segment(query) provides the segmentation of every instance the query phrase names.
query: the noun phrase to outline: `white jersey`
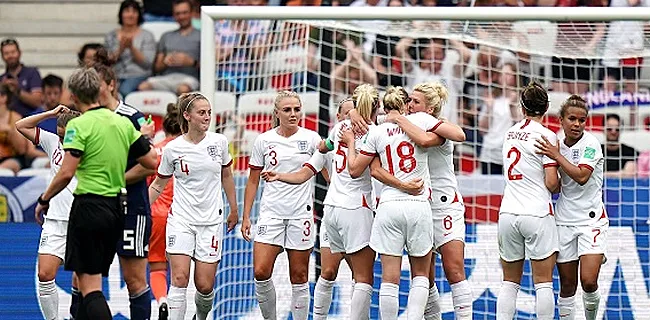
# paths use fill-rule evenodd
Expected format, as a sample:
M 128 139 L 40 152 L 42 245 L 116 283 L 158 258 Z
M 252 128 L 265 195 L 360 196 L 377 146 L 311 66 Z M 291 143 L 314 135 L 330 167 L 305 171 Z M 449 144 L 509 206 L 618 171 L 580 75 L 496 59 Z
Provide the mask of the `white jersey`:
M 558 139 L 554 133 L 539 123 L 529 119 L 525 119 L 512 126 L 506 133 L 503 149 L 504 171 L 506 185 L 499 212 L 520 215 L 542 217 L 553 213 L 550 191 L 545 186 L 545 166 L 557 166 L 556 162 L 549 158 L 536 153 L 536 140 L 544 136 L 555 145 Z
M 289 137 L 280 136 L 274 128 L 259 135 L 254 143 L 249 163 L 249 168 L 267 171 L 273 171 L 281 173 L 290 173 L 300 170 L 303 165 L 309 161 L 313 154 L 318 152 L 318 145 L 322 139 L 316 132 L 300 127 L 296 133 Z M 305 219 L 313 216 L 313 178 L 304 183 L 297 185 L 276 181 L 265 184 L 260 203 L 260 215 L 270 218 L 281 219 Z
M 332 165 L 332 169 L 330 172 L 330 182 L 324 204 L 347 209 L 356 209 L 362 207 L 366 207 L 372 210 L 374 206 L 372 198 L 372 190 L 370 169 L 366 168 L 359 178 L 352 178 L 348 170 L 347 158 L 348 148 L 346 144 L 342 143 L 339 138 L 339 133 L 346 128 L 351 128 L 351 122 L 347 119 L 336 124 L 329 134 L 329 139 L 333 142 L 334 146 Z M 363 146 L 367 141 L 368 134 L 355 136 L 355 145 L 357 152 L 363 152 Z
M 170 214 L 192 225 L 212 225 L 224 222 L 224 209 L 221 178 L 223 168 L 232 165 L 232 159 L 229 152 L 227 137 L 218 133 L 207 132 L 205 138 L 196 144 L 190 142 L 182 135 L 171 141 L 163 148 L 163 153 L 160 165 L 158 169 L 158 175 L 164 178 L 174 177 L 173 194 L 173 200 Z
M 588 132 L 584 132 L 583 137 L 571 147 L 567 146 L 562 140 L 560 143 L 560 151 L 565 158 L 578 167 L 587 168 L 593 172 L 587 182 L 582 186 L 572 179 L 560 168 L 561 180 L 562 185 L 560 196 L 556 204 L 557 213 L 555 222 L 559 225 L 591 225 L 596 221 L 605 215 L 604 208 L 602 191 L 603 183 L 603 172 L 604 158 L 600 143 L 597 138 Z
M 382 167 L 401 181 L 408 181 L 419 178 L 425 181 L 426 191 L 422 194 L 418 196 L 413 196 L 387 185 L 383 187 L 380 197 L 380 203 L 393 200 L 418 200 L 427 201 L 430 195 L 427 158 L 427 150 L 418 146 L 404 133 L 400 127 L 395 124 L 389 123 L 383 123 L 382 125 L 370 127 L 368 132 L 367 141 L 362 147 L 360 152 L 367 155 L 373 155 L 378 154 L 382 163 Z M 432 130 L 439 121 L 430 115 L 423 113 L 408 115 L 407 119 L 420 128 L 426 131 Z
M 453 159 L 453 151 L 454 147 L 452 141 L 446 140 L 442 145 L 435 147 L 427 148 L 429 174 L 431 191 L 431 203 L 432 209 L 444 209 L 449 207 L 453 203 L 459 202 L 463 204 L 463 200 L 458 188 L 458 184 L 454 170 Z
M 42 148 L 50 159 L 50 171 L 48 185 L 60 169 L 64 155 L 64 151 L 58 135 L 41 129 L 41 128 L 36 127 L 35 143 Z M 57 195 L 51 199 L 49 209 L 46 218 L 54 220 L 68 221 L 72 203 L 74 199 L 73 192 L 76 188 L 77 184 L 77 180 L 74 176 L 69 184 Z

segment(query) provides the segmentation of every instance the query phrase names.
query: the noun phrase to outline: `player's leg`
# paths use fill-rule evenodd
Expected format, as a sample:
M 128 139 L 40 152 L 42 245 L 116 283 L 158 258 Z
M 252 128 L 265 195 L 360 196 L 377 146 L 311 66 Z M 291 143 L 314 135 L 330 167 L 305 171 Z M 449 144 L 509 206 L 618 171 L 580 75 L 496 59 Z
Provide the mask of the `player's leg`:
M 326 219 L 324 218 L 320 227 L 320 245 L 321 267 L 321 273 L 314 290 L 314 299 L 313 314 L 314 320 L 325 319 L 327 318 L 332 300 L 332 294 L 340 263 L 343 258 L 343 254 L 339 253 L 333 254 L 330 249 L 329 238 L 326 225 Z M 333 207 L 326 205 L 324 211 L 326 217 L 331 216 Z
M 131 319 L 136 320 L 146 320 L 150 318 L 151 314 L 151 302 L 150 289 L 147 282 L 148 249 L 151 230 L 151 217 L 147 215 L 126 215 L 124 227 L 121 239 L 118 243 L 117 251 L 122 272 L 129 294 L 130 311 Z
M 62 263 L 65 256 L 65 240 L 67 232 L 67 222 L 64 221 L 50 220 L 46 218 L 43 226 L 38 253 L 38 299 L 45 319 L 58 319 L 58 311 L 59 305 L 58 290 L 55 282 L 55 278 L 59 267 Z
M 557 252 L 559 252 L 557 226 L 556 228 L 554 216 L 549 215 L 543 218 L 531 217 L 527 217 L 521 222 L 522 233 L 526 239 L 525 244 L 525 248 L 531 261 L 532 275 L 535 288 L 536 298 L 536 309 L 537 319 L 543 320 L 547 320 L 553 319 L 555 310 L 555 299 L 553 291 L 553 270 L 556 264 Z
M 264 213 L 260 213 L 260 216 L 256 225 L 257 231 L 254 239 L 253 252 L 253 263 L 256 295 L 262 315 L 265 320 L 275 320 L 277 317 L 276 302 L 276 293 L 272 277 L 275 262 L 278 255 L 282 252 L 285 241 L 286 229 L 283 220 L 266 217 Z
M 194 278 L 197 291 L 195 296 L 196 312 L 196 320 L 205 320 L 213 306 L 214 296 L 214 284 L 217 267 L 222 255 L 223 227 L 222 223 L 208 226 L 197 226 L 197 236 L 196 251 L 193 259 L 196 261 Z
M 380 254 L 382 269 L 382 281 L 379 292 L 379 304 L 380 318 L 383 320 L 396 320 L 398 316 L 399 306 L 399 285 L 401 273 L 402 256 L 400 255 L 396 256 L 384 254 Z
M 186 297 L 187 287 L 189 279 L 191 259 L 194 255 L 196 244 L 196 229 L 178 218 L 170 215 L 166 226 L 167 250 L 170 272 L 171 283 L 168 294 L 167 299 L 170 320 L 181 320 L 185 318 L 186 308 L 187 304 Z
M 285 248 L 287 252 L 289 263 L 289 271 L 290 281 L 292 285 L 292 318 L 298 320 L 305 320 L 309 317 L 310 291 L 308 280 L 308 272 L 309 260 L 315 240 L 315 226 L 312 218 L 307 219 L 293 219 L 289 220 L 286 230 L 286 241 Z
M 355 282 L 351 302 L 351 319 L 369 319 L 369 312 L 373 290 L 374 275 L 373 270 L 376 253 L 368 245 L 362 249 L 348 255 L 351 268 L 355 277 Z
M 77 313 L 80 305 L 81 305 L 81 294 L 79 290 L 79 281 L 77 276 L 75 272 L 72 273 L 71 294 L 71 302 L 69 311 L 72 319 L 76 318 Z
M 497 314 L 497 320 L 513 320 L 516 310 L 516 304 L 517 296 L 520 286 L 521 277 L 523 273 L 523 269 L 525 254 L 524 239 L 517 229 L 517 216 L 505 213 L 500 213 L 498 223 L 498 242 L 503 275 L 503 281 L 498 295 L 496 308 Z
M 165 232 L 167 217 L 152 216 L 152 230 L 149 243 L 149 253 L 148 257 L 149 267 L 149 278 L 151 291 L 159 306 L 159 314 L 158 318 L 161 320 L 167 320 L 168 315 L 167 294 L 168 289 L 167 274 L 167 261 L 165 251 L 166 243 Z
M 435 282 L 435 271 L 436 255 L 434 251 L 431 257 L 431 266 L 429 274 L 429 295 L 427 299 L 427 304 L 425 308 L 424 319 L 427 320 L 441 320 L 441 315 L 440 298 L 439 291 Z
M 607 235 L 609 224 L 608 219 L 604 218 L 598 221 L 592 226 L 581 227 L 582 232 L 578 240 L 578 253 L 580 256 L 580 279 L 583 292 L 583 302 L 585 313 L 586 320 L 592 320 L 596 318 L 601 298 L 598 285 L 598 278 L 601 266 L 604 261 Z
M 407 306 L 407 319 L 412 320 L 419 320 L 423 318 L 430 290 L 429 276 L 431 268 L 431 259 L 432 253 L 431 249 L 425 256 L 409 256 L 412 277 Z
M 561 320 L 573 320 L 575 317 L 575 297 L 578 281 L 578 244 L 575 226 L 569 226 L 557 225 L 558 235 L 558 241 L 559 249 L 556 262 L 560 280 L 560 293 L 558 299 L 559 316 Z

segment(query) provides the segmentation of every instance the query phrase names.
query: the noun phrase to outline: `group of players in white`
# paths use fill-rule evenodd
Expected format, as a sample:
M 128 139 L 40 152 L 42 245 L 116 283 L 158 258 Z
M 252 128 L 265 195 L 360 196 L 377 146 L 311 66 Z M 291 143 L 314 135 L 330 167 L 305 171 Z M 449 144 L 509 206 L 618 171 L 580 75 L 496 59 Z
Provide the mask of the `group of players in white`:
M 359 85 L 351 98 L 338 104 L 337 122 L 326 141 L 311 130 L 300 127 L 302 102 L 295 92 L 279 92 L 274 102 L 274 127 L 256 138 L 249 164 L 250 172 L 245 192 L 241 231 L 245 240 L 254 240 L 253 261 L 256 296 L 264 319 L 276 319 L 276 294 L 272 278 L 274 263 L 281 252 L 286 250 L 292 287 L 291 310 L 293 319 L 308 319 L 311 296 L 308 281 L 308 266 L 315 239 L 313 211 L 313 176 L 322 171 L 329 181 L 321 230 L 322 271 L 314 292 L 313 319 L 326 319 L 332 299 L 332 291 L 339 264 L 345 258 L 353 272 L 353 285 L 350 319 L 368 319 L 373 287 L 373 264 L 378 253 L 382 265 L 379 305 L 381 320 L 398 319 L 399 289 L 403 252 L 408 253 L 412 276 L 406 312 L 408 319 L 441 319 L 439 295 L 434 279 L 435 254 L 440 254 L 451 292 L 456 319 L 472 319 L 472 291 L 464 272 L 464 206 L 453 168 L 453 143 L 466 139 L 462 129 L 439 118 L 448 94 L 444 86 L 436 82 L 416 85 L 410 93 L 399 87 L 389 87 L 383 98 L 383 116 L 377 89 L 367 84 Z M 503 151 L 506 185 L 499 216 L 498 239 L 504 279 L 497 301 L 497 319 L 513 319 L 525 257 L 531 260 L 537 300 L 536 309 L 538 319 L 552 319 L 556 310 L 551 277 L 557 262 L 561 283 L 559 309 L 560 319 L 573 319 L 579 266 L 586 319 L 594 319 L 600 302 L 597 280 L 604 253 L 608 224 L 602 200 L 603 155 L 596 137 L 584 131 L 587 112 L 585 101 L 573 95 L 560 108 L 565 138 L 561 141 L 540 123 L 549 105 L 545 89 L 534 82 L 522 91 L 520 103 L 525 118 L 507 131 Z M 197 291 L 195 298 L 197 319 L 205 319 L 213 304 L 215 276 L 222 252 L 225 221 L 229 232 L 238 224 L 238 208 L 227 138 L 223 134 L 208 132 L 212 109 L 208 100 L 198 92 L 181 96 L 178 103 L 183 134 L 165 145 L 157 176 L 148 189 L 152 204 L 173 176 L 173 201 L 166 228 L 167 250 L 171 271 L 171 286 L 168 294 L 169 320 L 185 319 L 186 296 L 191 260 L 195 261 L 194 279 Z M 250 217 L 261 178 L 265 181 L 254 231 Z M 561 192 L 554 211 L 550 194 Z M 228 200 L 230 212 L 225 212 L 221 189 Z M 54 169 L 56 154 L 50 154 Z

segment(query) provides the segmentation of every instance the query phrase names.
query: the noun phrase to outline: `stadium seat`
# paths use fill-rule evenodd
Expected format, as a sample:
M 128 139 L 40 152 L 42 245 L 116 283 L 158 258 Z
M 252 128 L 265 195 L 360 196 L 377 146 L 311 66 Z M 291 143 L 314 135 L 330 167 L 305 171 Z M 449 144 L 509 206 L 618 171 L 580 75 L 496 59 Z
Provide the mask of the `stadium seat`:
M 216 107 L 212 109 L 216 109 L 218 113 L 222 114 L 222 113 L 230 111 L 230 112 L 234 112 L 236 108 L 237 99 L 235 95 L 229 92 L 216 91 L 212 103 Z
M 17 173 L 17 176 L 21 177 L 26 176 L 39 176 L 47 178 L 50 174 L 50 169 L 46 168 L 42 168 L 38 169 L 34 168 L 28 168 L 22 170 Z
M 15 176 L 13 170 L 4 168 L 0 168 L 0 177 L 11 177 Z
M 274 104 L 276 92 L 252 92 L 243 94 L 238 100 L 237 109 L 238 115 L 244 118 L 246 122 L 246 130 L 254 130 L 260 132 L 264 132 L 270 129 L 271 127 L 272 112 L 274 108 Z
M 549 108 L 547 112 L 548 116 L 549 115 L 559 116 L 559 113 L 561 106 L 564 102 L 570 95 L 570 93 L 566 92 L 560 92 L 550 91 L 549 93 L 548 91 L 549 104 Z
M 311 130 L 316 131 L 318 130 L 318 115 L 320 107 L 319 96 L 319 92 L 306 92 L 300 94 L 303 106 L 304 122 L 304 127 Z
M 291 90 L 299 81 L 295 78 L 300 78 L 304 73 L 306 69 L 306 47 L 295 45 L 284 49 L 277 49 L 272 51 L 266 56 L 264 64 L 262 66 L 262 73 L 269 75 L 266 80 L 266 85 L 269 90 Z
M 621 142 L 630 146 L 634 148 L 638 151 L 645 151 L 650 150 L 650 132 L 646 130 L 624 131 L 621 131 L 620 140 Z
M 154 37 L 156 42 L 158 42 L 164 33 L 175 30 L 179 29 L 178 23 L 174 22 L 144 22 L 141 27 L 145 30 L 150 31 Z
M 146 115 L 151 115 L 156 125 L 156 131 L 161 130 L 162 126 L 162 120 L 165 114 L 166 114 L 167 104 L 177 102 L 177 97 L 174 93 L 166 91 L 136 91 L 136 92 L 129 93 L 125 99 L 125 103 L 131 105 L 139 110 Z

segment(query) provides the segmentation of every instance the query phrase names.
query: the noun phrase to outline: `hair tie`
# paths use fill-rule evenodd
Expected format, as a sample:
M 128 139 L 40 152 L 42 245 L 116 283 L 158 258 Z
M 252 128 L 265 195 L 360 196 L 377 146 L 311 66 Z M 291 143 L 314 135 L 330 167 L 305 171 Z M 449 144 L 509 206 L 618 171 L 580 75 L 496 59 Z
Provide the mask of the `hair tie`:
M 187 111 L 189 107 L 193 102 L 195 100 L 199 98 L 201 98 L 207 100 L 202 94 L 197 92 L 195 96 L 189 101 L 183 109 L 183 112 L 187 112 Z

